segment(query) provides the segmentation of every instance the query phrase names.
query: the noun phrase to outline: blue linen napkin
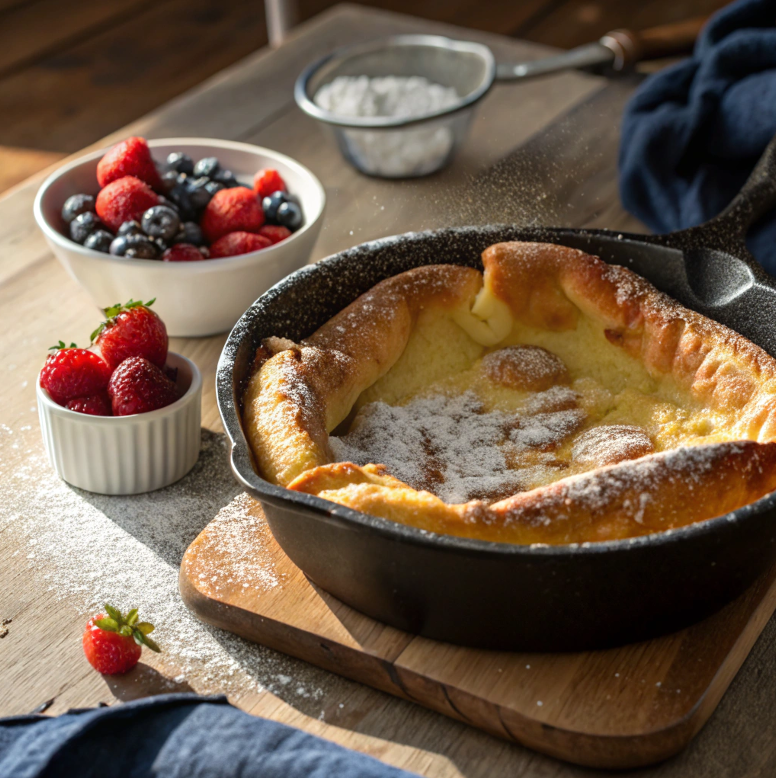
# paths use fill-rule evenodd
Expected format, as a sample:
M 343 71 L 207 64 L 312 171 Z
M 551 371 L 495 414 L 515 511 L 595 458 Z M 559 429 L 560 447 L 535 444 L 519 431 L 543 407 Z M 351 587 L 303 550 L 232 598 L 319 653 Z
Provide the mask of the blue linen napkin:
M 333 778 L 413 778 L 413 774 L 386 765 L 372 758 L 284 725 L 249 715 L 231 706 L 224 696 L 205 697 L 189 694 L 170 694 L 103 708 L 68 712 L 58 717 L 22 716 L 0 719 L 0 776 L 7 778 L 150 778 Z
M 619 158 L 621 199 L 625 207 L 658 233 L 699 225 L 724 209 L 743 184 L 770 140 L 776 133 L 776 0 L 738 0 L 717 13 L 701 32 L 692 57 L 646 79 L 625 109 Z M 750 250 L 767 271 L 776 275 L 776 214 L 770 212 L 750 232 L 747 242 Z

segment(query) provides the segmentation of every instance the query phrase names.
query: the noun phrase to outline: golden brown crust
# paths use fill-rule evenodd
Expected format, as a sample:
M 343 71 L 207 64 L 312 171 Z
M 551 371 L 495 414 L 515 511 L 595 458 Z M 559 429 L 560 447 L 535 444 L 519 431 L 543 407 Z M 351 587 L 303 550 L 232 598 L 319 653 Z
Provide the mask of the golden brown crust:
M 581 314 L 601 325 L 609 341 L 637 359 L 656 377 L 669 375 L 695 398 L 708 406 L 738 416 L 743 437 L 763 441 L 776 437 L 776 361 L 763 350 L 739 334 L 681 305 L 626 268 L 607 264 L 581 251 L 549 244 L 503 243 L 489 247 L 482 256 L 488 282 L 496 294 L 508 303 L 515 319 L 529 326 L 554 331 L 573 330 Z
M 600 425 L 587 430 L 574 441 L 572 455 L 574 460 L 595 467 L 602 467 L 619 463 L 623 461 L 635 459 L 654 453 L 655 449 L 651 440 L 644 430 L 632 425 Z
M 517 495 L 489 506 L 476 502 L 450 506 L 428 492 L 418 492 L 383 473 L 379 467 L 338 463 L 309 470 L 289 485 L 290 489 L 317 495 L 358 510 L 429 531 L 491 541 L 524 544 L 562 544 L 621 539 L 672 529 L 732 512 L 776 489 L 776 443 L 760 444 L 749 440 L 671 450 L 602 468 Z
M 628 537 L 668 529 L 726 513 L 763 496 L 776 486 L 776 361 L 742 336 L 680 305 L 625 268 L 609 265 L 578 250 L 549 244 L 507 243 L 493 246 L 483 253 L 485 290 L 491 294 L 499 320 L 484 336 L 495 338 L 510 318 L 518 325 L 556 334 L 576 329 L 584 318 L 610 343 L 638 361 L 655 381 L 667 380 L 699 407 L 711 408 L 730 422 L 730 436 L 744 440 L 649 454 L 650 439 L 592 462 L 598 469 L 511 497 L 489 507 L 479 502 L 450 506 L 430 493 L 416 491 L 387 474 L 381 466 L 334 463 L 327 435 L 347 416 L 360 393 L 384 375 L 401 356 L 421 311 L 436 308 L 450 312 L 466 331 L 484 281 L 477 271 L 448 265 L 428 266 L 398 275 L 375 286 L 301 344 L 267 342 L 264 347 L 279 353 L 263 361 L 250 381 L 245 397 L 245 425 L 262 474 L 268 479 L 369 513 L 437 532 L 517 543 L 565 543 Z
M 494 351 L 483 356 L 482 367 L 486 375 L 494 382 L 520 391 L 543 392 L 556 385 L 567 385 L 571 382 L 567 367 L 560 358 L 543 348 L 530 346 L 511 346 Z
M 483 284 L 481 274 L 470 268 L 448 265 L 437 265 L 418 268 L 382 281 L 340 312 L 299 345 L 270 338 L 263 347 L 279 351 L 251 377 L 245 391 L 243 416 L 247 433 L 262 474 L 271 481 L 285 485 L 306 469 L 332 461 L 327 435 L 347 416 L 360 393 L 388 371 L 404 350 L 420 311 L 436 308 L 451 310 L 469 306 Z

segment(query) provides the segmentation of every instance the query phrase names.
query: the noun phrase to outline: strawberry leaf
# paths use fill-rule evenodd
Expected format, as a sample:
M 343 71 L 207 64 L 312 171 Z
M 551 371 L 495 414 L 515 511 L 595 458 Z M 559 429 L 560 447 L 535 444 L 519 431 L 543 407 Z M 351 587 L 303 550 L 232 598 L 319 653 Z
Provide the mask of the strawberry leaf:
M 123 624 L 123 619 L 122 615 L 120 611 L 114 607 L 106 603 L 104 606 L 106 611 L 112 619 L 116 621 L 119 624 Z
M 138 609 L 133 609 L 128 612 L 125 618 L 125 623 L 131 627 L 134 626 L 137 621 L 138 617 Z
M 105 618 L 101 619 L 95 620 L 94 624 L 100 628 L 106 631 L 115 632 L 119 631 L 118 623 L 114 619 L 110 618 Z
M 128 637 L 132 636 L 133 632 L 132 628 L 125 624 L 120 627 L 119 632 L 122 636 Z
M 135 623 L 134 628 L 138 630 L 147 636 L 149 634 L 154 631 L 155 627 L 151 624 L 147 622 L 140 622 L 136 624 Z
M 135 642 L 142 646 L 145 646 L 155 652 L 160 653 L 161 651 L 160 647 L 155 642 L 155 641 L 148 636 L 143 634 L 140 630 L 135 629 L 132 634 Z
M 49 347 L 48 351 L 56 351 L 65 349 L 70 348 L 77 348 L 77 344 L 72 341 L 68 347 L 61 339 L 55 346 Z

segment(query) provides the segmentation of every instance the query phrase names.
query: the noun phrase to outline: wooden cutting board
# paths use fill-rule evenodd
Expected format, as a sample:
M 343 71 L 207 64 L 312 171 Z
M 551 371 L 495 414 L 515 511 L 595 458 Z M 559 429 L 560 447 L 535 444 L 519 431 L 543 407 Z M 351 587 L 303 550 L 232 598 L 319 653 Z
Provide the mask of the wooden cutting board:
M 187 550 L 181 565 L 180 590 L 186 605 L 203 621 L 434 710 L 501 737 L 578 764 L 610 768 L 636 767 L 659 761 L 680 751 L 708 720 L 776 606 L 776 567 L 758 581 L 748 592 L 713 617 L 677 633 L 654 640 L 603 651 L 563 654 L 508 653 L 463 648 L 411 635 L 375 621 L 351 609 L 311 583 L 276 544 L 258 504 L 242 494 L 224 515 L 209 524 Z

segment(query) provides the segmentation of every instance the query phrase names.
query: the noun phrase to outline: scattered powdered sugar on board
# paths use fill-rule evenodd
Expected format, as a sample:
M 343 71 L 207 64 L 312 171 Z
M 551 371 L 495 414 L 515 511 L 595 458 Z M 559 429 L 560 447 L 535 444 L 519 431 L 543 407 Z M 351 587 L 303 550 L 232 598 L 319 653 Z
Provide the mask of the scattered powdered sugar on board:
M 34 569 L 36 579 L 42 581 L 41 595 L 74 605 L 86 616 L 100 610 L 106 601 L 125 610 L 136 606 L 143 619 L 154 623 L 166 675 L 190 682 L 200 693 L 254 690 L 284 691 L 286 677 L 295 680 L 284 692 L 294 698 L 296 688 L 305 688 L 305 698 L 320 699 L 324 693 L 320 687 L 333 677 L 322 670 L 200 622 L 183 604 L 178 589 L 179 565 L 187 547 L 213 518 L 220 543 L 229 544 L 237 561 L 233 572 L 243 584 L 263 590 L 279 585 L 273 569 L 250 553 L 250 539 L 261 520 L 251 513 L 251 499 L 239 489 L 229 468 L 227 438 L 203 430 L 203 447 L 197 466 L 183 480 L 162 490 L 142 495 L 115 497 L 93 494 L 70 487 L 56 476 L 42 453 L 32 453 L 17 467 L 0 460 L 0 477 L 5 486 L 0 513 L 0 529 L 7 544 L 12 540 Z M 214 571 L 216 581 L 225 573 Z

